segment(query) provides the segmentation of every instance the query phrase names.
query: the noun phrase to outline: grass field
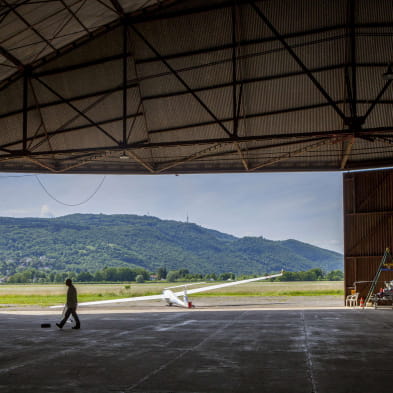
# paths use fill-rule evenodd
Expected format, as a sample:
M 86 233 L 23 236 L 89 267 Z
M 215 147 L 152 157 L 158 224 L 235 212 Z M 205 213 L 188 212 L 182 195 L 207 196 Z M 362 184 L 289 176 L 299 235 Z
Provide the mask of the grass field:
M 332 295 L 343 296 L 343 282 L 265 282 L 254 282 L 237 286 L 218 289 L 213 291 L 194 295 L 192 297 L 235 296 L 317 296 Z M 33 305 L 46 306 L 64 303 L 67 287 L 62 284 L 56 285 L 46 284 L 48 285 L 31 284 L 27 285 L 0 285 L 0 306 L 17 305 Z M 137 284 L 76 284 L 78 292 L 78 301 L 81 302 L 99 300 L 106 300 L 119 298 L 149 295 L 161 293 L 163 289 L 172 285 L 168 283 L 151 283 Z M 209 284 L 204 284 L 200 286 L 205 286 Z M 181 290 L 180 287 L 175 290 Z

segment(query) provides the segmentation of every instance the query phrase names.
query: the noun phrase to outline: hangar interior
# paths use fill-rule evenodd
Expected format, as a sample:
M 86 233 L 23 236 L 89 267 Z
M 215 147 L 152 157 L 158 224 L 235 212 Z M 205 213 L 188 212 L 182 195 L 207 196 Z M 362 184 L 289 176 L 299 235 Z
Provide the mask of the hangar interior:
M 389 171 L 356 171 L 391 167 L 393 156 L 393 67 L 393 1 L 387 0 L 117 0 L 0 0 L 0 172 L 144 174 L 237 173 L 292 171 L 344 171 L 345 287 L 347 295 L 356 284 L 372 280 L 385 248 L 392 246 L 393 174 Z M 38 318 L 10 316 L 1 319 L 0 388 L 7 391 L 188 392 L 361 392 L 384 391 L 391 388 L 390 347 L 391 316 L 385 310 L 375 314 L 338 311 L 294 311 L 286 312 L 234 312 L 166 315 L 153 313 L 136 316 L 85 317 L 85 327 L 74 337 L 65 332 L 33 330 Z M 389 272 L 381 280 L 393 279 Z
M 122 0 L 60 1 L 2 0 L 0 15 L 0 171 L 153 174 L 178 173 L 346 170 L 387 166 L 392 158 L 392 51 L 392 2 L 383 0 L 332 0 L 271 1 L 221 0 L 156 1 Z
M 344 171 L 388 167 L 393 159 L 393 89 L 392 50 L 393 2 L 384 0 L 301 0 L 296 1 L 248 0 L 146 0 L 57 0 L 44 2 L 31 0 L 1 0 L 0 7 L 0 172 L 67 173 L 166 174 L 288 171 Z M 345 196 L 345 266 L 347 295 L 355 282 L 371 280 L 377 261 L 391 242 L 391 174 L 371 172 L 367 174 L 349 173 L 344 176 Z

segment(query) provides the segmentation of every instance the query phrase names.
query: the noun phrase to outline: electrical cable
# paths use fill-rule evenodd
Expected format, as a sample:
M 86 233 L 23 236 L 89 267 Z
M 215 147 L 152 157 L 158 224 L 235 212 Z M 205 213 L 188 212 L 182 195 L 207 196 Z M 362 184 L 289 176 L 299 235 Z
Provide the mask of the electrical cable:
M 38 175 L 34 175 L 42 188 L 49 197 L 58 203 L 63 205 L 66 206 L 74 207 L 75 206 L 79 206 L 86 203 L 94 197 L 101 187 L 104 182 L 106 178 L 106 176 L 104 176 L 96 188 L 90 196 L 81 202 L 74 204 L 69 204 L 61 201 L 52 195 L 43 184 L 39 178 Z

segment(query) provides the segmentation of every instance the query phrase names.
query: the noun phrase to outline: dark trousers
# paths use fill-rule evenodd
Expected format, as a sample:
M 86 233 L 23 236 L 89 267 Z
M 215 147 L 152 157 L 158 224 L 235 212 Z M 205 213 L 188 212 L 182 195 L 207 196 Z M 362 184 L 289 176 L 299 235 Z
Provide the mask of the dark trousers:
M 75 327 L 80 328 L 80 321 L 75 308 L 67 308 L 65 315 L 63 319 L 60 323 L 60 326 L 63 327 L 70 315 L 72 315 L 75 321 Z

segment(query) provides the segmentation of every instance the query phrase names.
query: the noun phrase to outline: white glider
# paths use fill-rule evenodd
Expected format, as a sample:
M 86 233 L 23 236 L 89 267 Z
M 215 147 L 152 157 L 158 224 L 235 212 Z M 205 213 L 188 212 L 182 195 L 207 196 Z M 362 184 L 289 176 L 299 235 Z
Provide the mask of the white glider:
M 237 285 L 278 277 L 283 275 L 283 270 L 280 273 L 272 275 L 259 277 L 237 281 L 229 282 L 188 290 L 187 287 L 193 285 L 204 284 L 202 283 L 194 283 L 165 288 L 162 294 L 155 295 L 151 295 L 127 298 L 123 298 L 99 301 L 95 301 L 79 303 L 78 306 L 84 306 L 108 304 L 148 300 L 165 300 L 169 306 L 175 305 L 180 307 L 189 308 L 193 307 L 191 302 L 188 299 L 188 295 L 198 293 L 209 291 L 221 288 Z M 183 287 L 183 291 L 173 292 L 171 289 Z M 52 306 L 49 308 L 61 308 L 65 305 L 59 306 Z M 183 296 L 183 300 L 178 297 Z

